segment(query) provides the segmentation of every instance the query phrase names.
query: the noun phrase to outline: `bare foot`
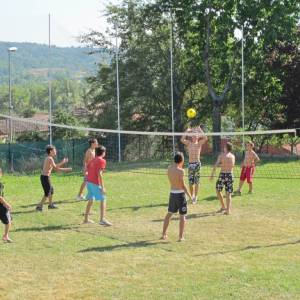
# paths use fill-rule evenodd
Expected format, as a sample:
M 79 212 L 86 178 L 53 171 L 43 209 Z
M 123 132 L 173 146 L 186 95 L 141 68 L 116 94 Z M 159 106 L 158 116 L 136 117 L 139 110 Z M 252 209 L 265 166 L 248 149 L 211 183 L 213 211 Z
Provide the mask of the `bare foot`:
M 183 237 L 182 237 L 178 239 L 178 242 L 182 242 L 186 239 Z
M 12 240 L 8 237 L 3 237 L 2 240 L 7 243 L 11 243 L 14 241 Z
M 230 215 L 231 212 L 227 210 L 223 213 L 226 215 Z
M 167 234 L 161 236 L 163 237 L 159 238 L 162 240 L 165 240 L 169 237 L 166 235 Z
M 225 208 L 221 208 L 216 212 L 218 213 L 222 213 L 227 210 Z

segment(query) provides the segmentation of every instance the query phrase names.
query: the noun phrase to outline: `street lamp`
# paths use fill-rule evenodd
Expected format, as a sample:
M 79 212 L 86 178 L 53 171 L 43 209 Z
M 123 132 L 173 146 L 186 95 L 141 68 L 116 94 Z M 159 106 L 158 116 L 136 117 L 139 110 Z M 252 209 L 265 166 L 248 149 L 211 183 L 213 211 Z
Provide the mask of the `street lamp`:
M 11 82 L 11 53 L 17 51 L 17 48 L 15 47 L 11 47 L 7 49 L 8 53 L 9 63 L 9 115 L 11 118 L 12 106 L 12 99 Z M 9 120 L 9 140 L 11 144 L 12 142 L 12 122 L 10 118 Z

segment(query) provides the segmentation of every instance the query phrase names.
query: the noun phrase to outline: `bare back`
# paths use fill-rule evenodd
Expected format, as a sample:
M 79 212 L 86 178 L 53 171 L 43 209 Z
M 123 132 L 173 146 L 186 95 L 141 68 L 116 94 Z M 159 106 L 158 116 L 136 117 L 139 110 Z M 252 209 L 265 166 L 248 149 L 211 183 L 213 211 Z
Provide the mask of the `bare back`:
M 184 180 L 183 182 L 184 176 L 184 170 L 180 168 L 178 168 L 175 164 L 168 167 L 168 177 L 170 184 L 171 190 L 183 190 L 184 188 Z
M 230 153 L 224 153 L 219 156 L 219 165 L 221 169 L 221 172 L 226 173 L 232 173 L 235 163 L 235 157 L 232 153 L 228 152 Z
M 42 175 L 46 176 L 50 176 L 53 169 L 53 167 L 55 164 L 53 158 L 51 156 L 47 156 L 45 159 L 43 164 Z

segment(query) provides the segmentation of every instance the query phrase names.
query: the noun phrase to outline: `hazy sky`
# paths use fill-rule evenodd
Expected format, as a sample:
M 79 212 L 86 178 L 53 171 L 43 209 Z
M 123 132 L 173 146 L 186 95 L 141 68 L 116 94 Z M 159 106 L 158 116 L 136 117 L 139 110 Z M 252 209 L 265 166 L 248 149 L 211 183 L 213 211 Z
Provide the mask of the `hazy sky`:
M 116 4 L 117 0 L 0 0 L 1 7 L 0 14 L 0 41 L 23 42 L 27 41 L 41 43 L 48 43 L 48 14 L 51 13 L 51 37 L 52 43 L 58 46 L 65 46 L 78 45 L 75 37 L 81 33 L 86 32 L 90 29 L 95 29 L 104 31 L 105 27 L 105 18 L 103 15 L 105 12 L 105 5 L 112 2 Z

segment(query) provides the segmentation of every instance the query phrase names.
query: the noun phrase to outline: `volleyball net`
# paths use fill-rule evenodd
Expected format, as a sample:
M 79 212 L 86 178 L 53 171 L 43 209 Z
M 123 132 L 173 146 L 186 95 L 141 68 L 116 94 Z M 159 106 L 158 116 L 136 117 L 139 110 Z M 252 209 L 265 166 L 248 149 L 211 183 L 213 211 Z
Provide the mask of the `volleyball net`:
M 69 164 L 73 169 L 73 173 L 81 174 L 83 157 L 85 152 L 89 146 L 88 141 L 92 137 L 97 138 L 100 144 L 106 146 L 107 152 L 108 170 L 115 172 L 127 172 L 139 174 L 165 175 L 167 166 L 171 163 L 174 151 L 183 151 L 188 162 L 188 151 L 180 139 L 185 135 L 187 139 L 191 139 L 196 135 L 195 131 L 181 133 L 114 130 L 72 126 L 65 124 L 51 124 L 54 135 L 53 143 L 58 151 L 57 159 L 69 157 Z M 202 165 L 201 176 L 206 177 L 210 176 L 211 168 L 215 162 L 219 153 L 224 147 L 227 142 L 231 142 L 233 146 L 233 152 L 236 157 L 235 175 L 239 176 L 241 163 L 244 157 L 246 143 L 250 141 L 254 143 L 254 149 L 261 160 L 256 169 L 255 177 L 270 179 L 300 179 L 300 139 L 299 132 L 293 128 L 283 130 L 261 130 L 249 132 L 224 132 L 220 133 L 206 132 L 207 140 L 202 146 L 201 155 L 201 161 Z M 28 118 L 10 117 L 6 115 L 0 114 L 0 137 L 2 141 L 0 145 L 0 166 L 4 171 L 29 174 L 40 171 L 42 162 L 45 155 L 45 148 L 49 143 L 49 128 L 50 124 L 46 121 Z M 219 144 L 219 151 L 215 151 L 214 145 Z

